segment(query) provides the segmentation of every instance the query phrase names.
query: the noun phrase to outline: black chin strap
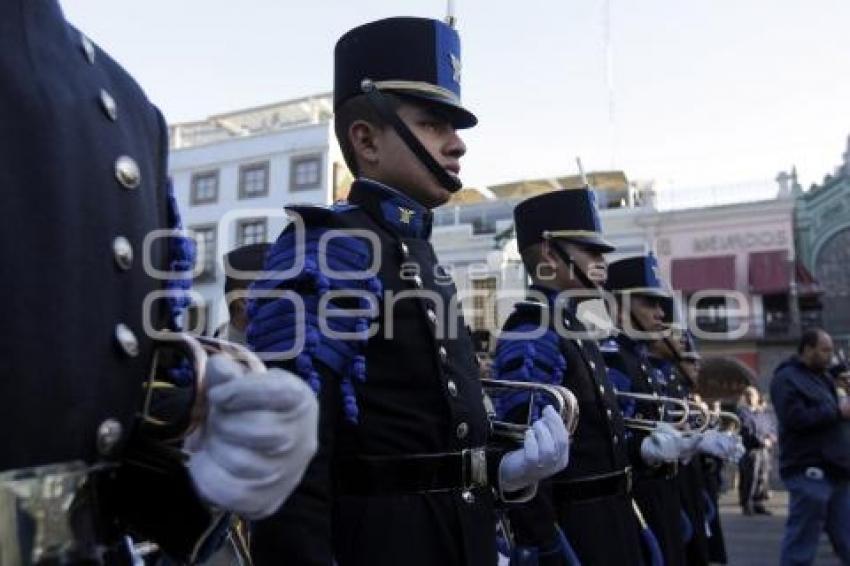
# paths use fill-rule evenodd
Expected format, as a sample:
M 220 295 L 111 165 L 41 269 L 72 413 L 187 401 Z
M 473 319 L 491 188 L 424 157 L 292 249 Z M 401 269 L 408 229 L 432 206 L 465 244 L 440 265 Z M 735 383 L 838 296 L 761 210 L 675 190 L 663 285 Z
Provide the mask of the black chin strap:
M 443 187 L 452 193 L 456 192 L 462 187 L 462 183 L 440 166 L 430 153 L 419 141 L 397 114 L 391 103 L 369 79 L 363 79 L 362 88 L 372 106 L 376 109 L 383 120 L 392 126 L 401 139 L 420 161 L 434 176 Z
M 576 263 L 572 258 L 555 240 L 549 238 L 549 242 L 552 248 L 559 257 L 572 271 L 583 285 L 588 289 L 595 290 L 601 294 L 603 290 L 600 286 L 591 280 L 587 275 Z

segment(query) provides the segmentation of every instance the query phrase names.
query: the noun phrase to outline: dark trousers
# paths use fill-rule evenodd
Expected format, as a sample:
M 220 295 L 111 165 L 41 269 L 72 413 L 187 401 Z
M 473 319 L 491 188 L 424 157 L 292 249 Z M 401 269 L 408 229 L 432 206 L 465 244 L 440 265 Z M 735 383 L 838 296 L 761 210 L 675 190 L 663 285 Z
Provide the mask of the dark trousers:
M 684 543 L 682 535 L 682 510 L 679 498 L 678 484 L 676 478 L 644 477 L 637 477 L 634 488 L 634 497 L 650 529 L 657 539 L 663 555 L 665 566 L 683 566 L 687 564 L 686 560 Z
M 739 463 L 739 502 L 742 508 L 746 508 L 767 499 L 769 486 L 770 462 L 770 454 L 767 448 L 749 449 Z
M 721 476 L 723 460 L 709 456 L 702 456 L 706 489 L 712 506 L 713 516 L 710 522 L 711 535 L 708 540 L 710 561 L 722 564 L 727 564 L 727 556 L 719 509 L 719 501 L 722 484 Z
M 708 565 L 709 559 L 708 538 L 709 534 L 706 518 L 705 486 L 699 462 L 692 462 L 680 466 L 677 478 L 682 509 L 691 527 L 691 537 L 685 541 L 686 560 L 689 566 Z
M 643 562 L 642 558 L 639 525 L 634 514 L 631 498 L 625 495 L 617 495 L 580 502 L 567 502 L 559 508 L 559 522 L 575 552 L 583 565 L 595 565 L 640 566 Z

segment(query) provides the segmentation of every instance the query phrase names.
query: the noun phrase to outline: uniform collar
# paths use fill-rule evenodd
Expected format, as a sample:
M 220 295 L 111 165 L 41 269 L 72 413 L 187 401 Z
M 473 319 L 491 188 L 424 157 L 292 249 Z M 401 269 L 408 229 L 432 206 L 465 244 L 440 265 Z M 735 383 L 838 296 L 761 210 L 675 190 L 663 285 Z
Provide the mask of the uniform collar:
M 633 339 L 624 332 L 618 329 L 616 336 L 616 339 L 621 348 L 636 354 L 642 359 L 647 360 L 649 355 L 648 351 L 648 347 L 645 342 Z
M 429 209 L 405 194 L 389 186 L 367 178 L 360 178 L 354 182 L 348 198 L 349 202 L 363 207 L 366 211 L 395 233 L 402 237 L 428 239 L 431 234 L 433 214 Z
M 548 306 L 552 309 L 556 307 L 564 309 L 565 312 L 571 315 L 576 315 L 577 302 L 573 299 L 565 295 L 560 295 L 560 291 L 543 286 L 534 284 L 528 288 L 535 293 L 543 294 L 546 298 Z M 531 297 L 532 300 L 537 300 L 540 295 Z

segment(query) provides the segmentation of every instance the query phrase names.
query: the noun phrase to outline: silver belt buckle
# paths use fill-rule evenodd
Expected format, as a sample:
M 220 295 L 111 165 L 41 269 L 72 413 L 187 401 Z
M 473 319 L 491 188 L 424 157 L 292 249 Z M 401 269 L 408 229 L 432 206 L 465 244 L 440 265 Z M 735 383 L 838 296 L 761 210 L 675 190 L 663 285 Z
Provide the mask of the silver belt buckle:
M 9 471 L 0 473 L 0 566 L 27 566 L 41 563 L 45 561 L 68 562 L 90 559 L 98 560 L 101 550 L 94 543 L 94 518 L 90 506 L 92 502 L 80 496 L 95 468 L 80 462 L 71 462 Z
M 483 447 L 479 447 L 462 450 L 462 480 L 463 488 L 466 492 L 477 487 L 486 487 L 488 484 L 487 472 L 486 449 Z

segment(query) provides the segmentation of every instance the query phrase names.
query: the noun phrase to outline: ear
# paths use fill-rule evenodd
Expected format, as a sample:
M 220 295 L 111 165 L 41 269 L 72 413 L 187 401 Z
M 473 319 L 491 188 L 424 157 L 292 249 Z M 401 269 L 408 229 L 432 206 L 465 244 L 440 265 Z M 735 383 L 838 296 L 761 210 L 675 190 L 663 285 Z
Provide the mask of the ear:
M 373 165 L 377 163 L 379 159 L 379 144 L 377 139 L 380 131 L 371 124 L 363 120 L 357 120 L 352 123 L 348 131 L 348 135 L 351 146 L 358 162 Z
M 540 255 L 542 262 L 546 262 L 553 266 L 557 265 L 557 260 L 558 258 L 554 251 L 550 240 L 544 239 L 542 242 L 540 250 Z

